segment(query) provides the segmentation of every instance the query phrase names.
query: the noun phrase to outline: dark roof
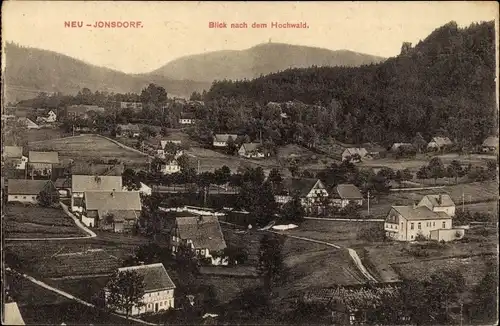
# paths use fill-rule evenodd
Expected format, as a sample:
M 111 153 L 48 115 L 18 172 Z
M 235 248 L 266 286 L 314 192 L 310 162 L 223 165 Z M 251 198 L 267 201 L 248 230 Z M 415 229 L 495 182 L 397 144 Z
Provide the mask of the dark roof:
M 41 191 L 45 189 L 53 183 L 49 180 L 41 180 L 19 179 L 8 179 L 8 195 L 38 195 Z
M 71 187 L 73 192 L 99 191 L 110 191 L 114 190 L 117 191 L 122 189 L 122 176 L 103 176 L 81 175 L 72 175 L 72 185 Z
M 22 157 L 23 147 L 17 146 L 5 146 L 3 149 L 3 156 L 6 158 L 20 158 Z
M 84 194 L 86 209 L 89 210 L 107 210 L 105 211 L 114 210 L 136 210 L 138 211 L 142 209 L 139 192 L 135 191 L 86 191 Z
M 215 134 L 214 137 L 214 141 L 219 142 L 227 142 L 229 138 L 230 136 L 234 142 L 237 139 L 238 135 L 236 134 Z
M 140 275 L 144 278 L 144 292 L 151 292 L 169 289 L 175 289 L 175 286 L 162 263 L 157 263 L 155 264 L 134 266 L 128 267 L 122 267 L 117 270 L 121 272 L 126 271 L 134 271 Z
M 335 194 L 339 196 L 340 198 L 345 199 L 354 199 L 352 200 L 359 199 L 363 199 L 363 196 L 360 191 L 355 185 L 351 184 L 340 184 L 335 187 Z
M 91 175 L 96 176 L 94 175 L 107 176 L 120 176 L 123 174 L 124 168 L 123 164 L 115 164 L 117 165 L 109 164 L 95 164 L 83 162 L 79 162 L 71 167 L 71 175 Z
M 71 188 L 71 178 L 58 178 L 55 182 L 54 184 L 56 188 Z
M 298 192 L 300 196 L 306 196 L 316 184 L 318 182 L 322 184 L 319 179 L 305 178 L 285 178 L 282 182 L 283 191 L 284 189 L 291 195 Z
M 28 158 L 30 163 L 43 163 L 58 164 L 59 162 L 58 152 L 45 152 L 29 151 L 29 158 Z
M 217 217 L 213 216 L 193 216 L 189 217 L 176 217 L 176 224 L 179 237 L 184 240 L 191 240 L 195 249 L 207 249 L 211 251 L 217 251 L 225 249 L 226 245 L 222 231 Z
M 392 206 L 392 209 L 396 210 L 403 217 L 408 220 L 422 220 L 445 219 L 452 219 L 449 215 L 443 212 L 435 212 L 431 210 L 425 206 L 419 206 L 415 207 L 411 206 Z
M 120 127 L 121 131 L 139 132 L 140 132 L 140 128 L 139 125 L 135 124 L 127 123 L 129 124 L 119 124 L 118 127 Z

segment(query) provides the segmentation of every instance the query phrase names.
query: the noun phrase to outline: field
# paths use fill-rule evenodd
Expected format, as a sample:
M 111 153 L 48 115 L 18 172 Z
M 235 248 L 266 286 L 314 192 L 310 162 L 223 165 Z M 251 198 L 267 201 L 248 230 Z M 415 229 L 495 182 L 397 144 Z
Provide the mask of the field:
M 42 141 L 54 139 L 63 137 L 68 136 L 70 136 L 70 134 L 66 134 L 63 130 L 59 129 L 45 128 L 41 128 L 43 129 L 29 129 L 26 133 L 27 141 L 29 142 Z
M 146 156 L 137 152 L 123 148 L 116 144 L 102 137 L 93 135 L 82 135 L 78 136 L 42 141 L 38 141 L 29 143 L 29 149 L 41 151 L 45 150 L 50 151 L 57 151 L 59 154 L 59 159 L 72 159 L 76 161 L 87 161 L 98 160 L 107 161 L 115 159 L 126 164 L 146 164 L 147 160 Z
M 60 209 L 52 208 L 46 208 L 38 206 L 25 206 L 20 204 L 6 205 L 5 224 L 4 223 L 6 238 L 36 238 L 71 237 L 84 236 L 87 234 L 75 225 L 75 222 Z

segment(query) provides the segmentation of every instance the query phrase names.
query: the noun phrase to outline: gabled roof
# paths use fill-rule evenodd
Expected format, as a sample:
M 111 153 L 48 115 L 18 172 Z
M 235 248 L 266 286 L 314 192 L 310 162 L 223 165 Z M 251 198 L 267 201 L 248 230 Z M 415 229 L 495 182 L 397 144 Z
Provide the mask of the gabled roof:
M 143 265 L 119 268 L 118 271 L 122 272 L 125 271 L 133 271 L 137 273 L 143 277 L 144 285 L 144 292 L 152 292 L 169 289 L 175 289 L 175 286 L 162 263 L 157 263 L 155 264 Z
M 4 308 L 4 321 L 5 325 L 25 325 L 25 323 L 23 319 L 18 306 L 16 302 L 12 302 L 8 303 L 5 303 Z
M 396 149 L 400 147 L 413 147 L 413 144 L 409 143 L 394 143 L 391 148 L 394 149 Z
M 176 217 L 176 224 L 179 237 L 184 240 L 191 240 L 195 249 L 207 249 L 211 251 L 217 251 L 225 249 L 226 245 L 222 231 L 217 216 L 198 216 L 192 217 Z
M 489 137 L 485 139 L 482 145 L 482 146 L 489 147 L 499 147 L 499 138 L 494 136 L 489 136 Z
M 427 195 L 423 198 L 427 198 L 431 203 L 433 207 L 446 207 L 455 206 L 454 202 L 448 194 L 439 194 L 435 195 Z
M 262 151 L 262 145 L 259 143 L 245 143 L 241 146 L 245 151 L 246 152 L 251 152 Z
M 22 157 L 23 147 L 17 146 L 4 146 L 3 152 L 3 156 L 6 158 L 20 158 Z
M 349 147 L 351 148 L 347 148 L 343 151 L 342 155 L 344 155 L 344 153 L 350 156 L 355 155 L 353 154 L 358 154 L 362 157 L 366 156 L 368 152 L 367 151 L 365 148 L 357 148 Z
M 52 181 L 48 180 L 41 180 L 19 179 L 8 179 L 8 195 L 38 195 L 41 191 L 45 189 L 51 185 L 53 185 Z
M 452 141 L 447 137 L 433 137 L 431 141 L 432 142 L 436 143 L 439 146 L 451 145 L 452 143 Z
M 392 206 L 392 209 L 396 210 L 397 212 L 407 220 L 422 220 L 445 219 L 452 219 L 449 215 L 443 212 L 435 212 L 425 206 L 419 206 L 415 207 L 411 206 Z
M 29 119 L 25 117 L 20 117 L 18 120 L 19 122 L 24 123 L 27 127 L 38 128 L 40 127 L 36 124 L 36 123 Z
M 96 164 L 81 162 L 74 164 L 71 168 L 71 175 L 89 175 L 96 176 L 94 175 L 109 176 L 120 176 L 123 174 L 124 168 L 123 164 L 115 164 L 117 165 L 109 164 Z
M 121 131 L 139 132 L 140 132 L 140 128 L 137 124 L 133 124 L 130 123 L 126 124 L 119 124 L 118 127 L 120 127 Z
M 351 184 L 340 184 L 335 187 L 335 194 L 339 196 L 342 199 L 349 199 L 354 200 L 359 199 L 363 199 L 363 196 L 360 191 L 355 185 Z
M 141 202 L 139 192 L 133 191 L 86 191 L 84 194 L 86 209 L 89 210 L 100 210 L 104 211 L 117 210 L 141 210 Z M 122 188 L 120 186 L 117 190 Z
M 58 152 L 45 152 L 29 151 L 29 155 L 28 159 L 30 163 L 43 163 L 54 164 L 58 164 L 59 162 Z
M 230 136 L 234 142 L 237 138 L 239 136 L 236 134 L 215 134 L 214 137 L 214 142 L 227 142 Z
M 100 191 L 113 191 L 113 189 L 116 191 L 122 189 L 122 176 L 102 176 L 80 175 L 72 175 L 72 192 Z
M 305 178 L 284 178 L 282 182 L 282 187 L 283 185 L 284 190 L 288 191 L 290 195 L 294 195 L 296 192 L 299 196 L 303 197 L 307 196 L 312 189 L 318 182 L 322 184 L 319 179 Z
M 164 149 L 165 147 L 168 143 L 172 143 L 177 145 L 181 145 L 182 142 L 179 140 L 160 140 L 159 145 L 162 148 L 160 149 Z
M 122 222 L 126 220 L 137 220 L 139 217 L 135 210 L 108 210 L 102 209 L 104 210 L 98 210 L 98 216 L 100 220 L 106 217 L 106 215 L 111 214 L 112 214 L 114 218 L 113 219 L 114 222 Z
M 182 119 L 194 119 L 194 114 L 190 112 L 181 112 L 180 117 Z

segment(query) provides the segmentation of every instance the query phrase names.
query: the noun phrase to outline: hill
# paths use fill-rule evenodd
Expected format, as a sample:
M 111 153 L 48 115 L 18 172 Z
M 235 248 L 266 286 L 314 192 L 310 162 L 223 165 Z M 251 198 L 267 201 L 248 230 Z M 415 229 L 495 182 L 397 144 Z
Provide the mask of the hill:
M 262 106 L 270 102 L 283 103 L 289 101 L 299 102 L 296 106 L 282 105 L 280 109 L 290 117 L 288 125 L 283 125 L 278 112 L 273 121 L 266 119 L 264 129 L 275 130 L 280 132 L 266 132 L 263 137 L 269 137 L 279 143 L 286 133 L 297 138 L 324 139 L 331 137 L 347 143 L 377 142 L 384 143 L 411 141 L 420 132 L 428 141 L 431 136 L 443 134 L 458 142 L 479 144 L 497 129 L 497 112 L 495 88 L 495 29 L 493 21 L 459 28 L 454 21 L 438 28 L 425 39 L 414 46 L 404 43 L 400 55 L 380 63 L 358 67 L 314 67 L 302 69 L 292 69 L 260 77 L 250 81 L 220 81 L 213 84 L 205 99 L 223 103 L 223 98 L 230 98 L 241 103 L 258 103 Z M 268 116 L 272 113 L 268 109 L 257 114 L 250 113 L 243 117 L 238 111 L 227 118 L 228 112 L 219 113 L 234 125 L 234 118 L 247 123 L 253 119 L 260 119 L 260 113 Z M 226 125 L 210 127 L 228 131 L 232 126 Z M 213 121 L 217 121 L 218 117 L 209 117 Z
M 194 91 L 201 91 L 210 87 L 210 83 L 197 82 L 185 80 L 175 80 L 162 76 L 148 75 L 150 76 L 132 75 L 102 67 L 95 66 L 56 52 L 34 48 L 22 47 L 8 42 L 5 47 L 6 58 L 5 77 L 5 97 L 7 102 L 31 98 L 35 96 L 40 92 L 61 92 L 65 94 L 75 94 L 85 87 L 93 91 L 105 91 L 118 93 L 139 92 L 151 82 L 165 88 L 169 94 L 180 96 L 188 96 Z
M 217 51 L 183 57 L 172 61 L 150 74 L 164 76 L 175 79 L 185 79 L 210 82 L 214 80 L 233 79 L 251 79 L 263 75 L 284 70 L 290 68 L 305 68 L 313 66 L 344 66 L 351 67 L 380 62 L 385 58 L 344 50 L 333 51 L 327 49 L 278 43 L 267 43 L 258 45 L 248 49 L 239 51 Z

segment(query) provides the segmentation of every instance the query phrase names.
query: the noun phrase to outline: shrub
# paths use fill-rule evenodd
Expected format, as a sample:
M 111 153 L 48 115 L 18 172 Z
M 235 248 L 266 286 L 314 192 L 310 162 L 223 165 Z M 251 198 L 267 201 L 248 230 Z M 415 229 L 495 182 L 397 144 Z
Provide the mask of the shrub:
M 380 227 L 375 226 L 366 229 L 362 229 L 357 235 L 358 239 L 363 240 L 377 242 L 386 240 L 386 237 L 384 229 Z
M 427 241 L 428 239 L 421 233 L 420 233 L 415 237 L 415 241 Z

